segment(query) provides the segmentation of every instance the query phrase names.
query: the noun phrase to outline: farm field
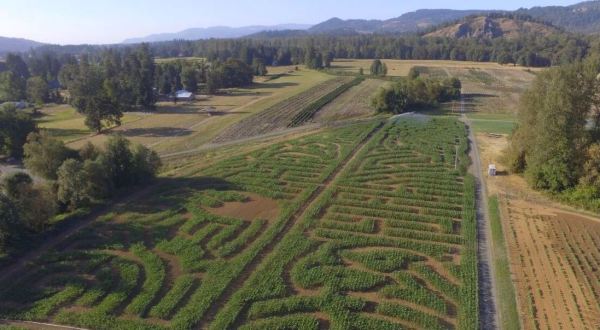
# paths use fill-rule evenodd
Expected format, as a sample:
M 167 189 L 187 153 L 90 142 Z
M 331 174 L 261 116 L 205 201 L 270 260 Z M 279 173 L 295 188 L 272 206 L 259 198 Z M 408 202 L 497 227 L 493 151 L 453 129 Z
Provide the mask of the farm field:
M 24 274 L 0 285 L 0 318 L 34 320 L 99 329 L 224 328 L 262 329 L 293 324 L 305 328 L 447 328 L 468 329 L 477 323 L 477 285 L 473 181 L 453 168 L 466 166 L 465 127 L 454 119 L 415 117 L 383 125 L 379 121 L 340 128 L 285 141 L 219 161 L 179 176 L 166 177 L 133 203 L 118 206 L 29 265 Z
M 407 76 L 411 68 L 415 66 L 420 67 L 425 67 L 433 69 L 440 69 L 444 71 L 451 69 L 473 69 L 490 70 L 513 71 L 513 70 L 522 71 L 526 68 L 501 65 L 496 63 L 484 62 L 453 61 L 437 60 L 394 60 L 385 59 L 381 60 L 388 66 L 388 76 Z M 368 75 L 373 59 L 335 59 L 332 63 L 332 69 L 337 71 L 358 73 L 360 68 Z
M 122 206 L 96 220 L 93 225 L 61 244 L 59 248 L 44 255 L 26 271 L 26 275 L 9 287 L 4 282 L 0 295 L 2 317 L 30 320 L 43 320 L 95 328 L 113 329 L 117 327 L 134 328 L 162 328 L 170 325 L 177 328 L 189 328 L 197 324 L 233 282 L 244 275 L 285 229 L 318 187 L 378 123 L 340 129 L 278 144 L 220 162 L 196 175 L 166 179 L 144 197 L 132 204 Z
M 470 177 L 464 178 L 455 169 L 455 144 L 459 141 L 461 153 L 466 150 L 464 127 L 454 119 L 437 119 L 427 122 L 411 119 L 402 119 L 397 123 L 385 126 L 348 165 L 347 169 L 333 182 L 265 261 L 217 315 L 211 329 L 220 329 L 240 326 L 245 329 L 279 328 L 294 324 L 309 329 L 322 327 L 339 329 L 454 328 L 466 329 L 477 327 L 477 275 L 475 250 L 474 183 Z M 465 157 L 460 155 L 460 166 L 464 166 Z
M 520 323 L 524 329 L 593 329 L 600 327 L 600 297 L 598 293 L 598 275 L 600 218 L 580 214 L 573 210 L 550 200 L 540 193 L 530 189 L 522 177 L 506 173 L 502 160 L 502 152 L 507 146 L 506 138 L 479 133 L 477 137 L 483 163 L 495 163 L 502 175 L 487 179 L 488 193 L 492 196 L 498 196 L 502 230 L 506 241 L 509 265 L 516 291 Z
M 389 84 L 388 82 L 376 79 L 367 79 L 360 84 L 349 89 L 317 112 L 313 119 L 316 122 L 328 122 L 342 119 L 366 117 L 371 116 L 375 113 L 373 109 L 370 105 L 371 98 L 378 89 Z
M 329 101 L 358 82 L 357 79 L 350 77 L 332 77 L 332 78 L 313 87 L 301 93 L 280 102 L 254 115 L 249 117 L 226 129 L 215 138 L 214 142 L 219 143 L 242 139 L 263 134 L 290 127 L 298 126 L 311 119 L 314 114 L 321 107 L 323 100 Z
M 111 133 L 121 133 L 131 140 L 148 146 L 163 154 L 197 147 L 210 141 L 224 128 L 238 121 L 308 89 L 331 78 L 331 76 L 311 70 L 300 70 L 283 74 L 276 79 L 256 83 L 249 88 L 227 90 L 225 94 L 212 96 L 188 103 L 158 102 L 156 111 L 148 113 L 125 113 L 122 126 L 111 129 Z M 73 147 L 79 147 L 89 141 L 95 144 L 102 144 L 108 138 L 106 134 L 94 135 L 83 124 L 83 118 L 71 108 L 65 105 L 42 110 L 47 115 L 39 119 L 43 122 L 40 126 L 50 128 L 53 134 L 69 143 Z
M 506 233 L 517 285 L 524 327 L 534 329 L 591 329 L 600 327 L 600 277 L 597 271 L 600 266 L 600 222 L 596 219 L 590 219 L 578 215 L 509 198 L 503 198 L 507 226 Z

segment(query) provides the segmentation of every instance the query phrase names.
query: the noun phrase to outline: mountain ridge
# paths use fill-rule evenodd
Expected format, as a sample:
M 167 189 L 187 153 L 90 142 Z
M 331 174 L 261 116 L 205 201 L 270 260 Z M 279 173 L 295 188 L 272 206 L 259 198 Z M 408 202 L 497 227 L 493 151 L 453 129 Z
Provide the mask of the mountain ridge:
M 192 28 L 172 33 L 165 33 L 153 34 L 143 37 L 125 39 L 122 43 L 126 44 L 148 42 L 156 42 L 173 40 L 177 39 L 192 40 L 218 38 L 237 38 L 265 31 L 294 30 L 302 30 L 307 29 L 312 25 L 304 24 L 280 24 L 271 26 L 263 25 L 255 25 L 238 27 L 218 26 L 203 28 Z

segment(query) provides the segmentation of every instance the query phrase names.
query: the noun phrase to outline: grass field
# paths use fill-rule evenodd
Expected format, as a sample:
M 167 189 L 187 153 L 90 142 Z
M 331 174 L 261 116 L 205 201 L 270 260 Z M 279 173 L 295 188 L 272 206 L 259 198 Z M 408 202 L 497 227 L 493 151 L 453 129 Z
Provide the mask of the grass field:
M 123 119 L 123 125 L 110 130 L 109 134 L 120 133 L 135 142 L 144 144 L 162 153 L 167 153 L 194 148 L 210 141 L 224 128 L 244 118 L 285 100 L 333 77 L 311 70 L 300 70 L 278 76 L 274 79 L 255 83 L 252 87 L 226 90 L 223 94 L 207 97 L 202 97 L 198 100 L 190 103 L 158 102 L 156 111 L 145 113 L 126 113 Z M 77 148 L 89 141 L 95 144 L 101 144 L 108 138 L 108 134 L 94 135 L 83 125 L 83 117 L 75 112 L 71 107 L 64 105 L 42 109 L 44 115 L 40 119 L 40 126 L 51 130 L 52 134 L 68 142 L 70 146 Z
M 465 128 L 454 119 L 424 119 L 420 117 L 386 124 L 382 129 L 379 121 L 340 128 L 281 142 L 257 150 L 220 160 L 180 176 L 167 176 L 132 204 L 120 205 L 28 266 L 27 273 L 0 285 L 0 318 L 47 321 L 97 329 L 228 328 L 256 329 L 293 327 L 298 328 L 448 328 L 469 329 L 477 324 L 477 275 L 475 254 L 474 189 L 472 178 L 462 176 L 454 167 L 464 168 L 466 160 Z
M 503 228 L 499 204 L 497 196 L 489 198 L 488 202 L 490 218 L 490 226 L 492 235 L 492 239 L 494 266 L 498 297 L 498 312 L 501 324 L 499 325 L 501 329 L 510 330 L 517 330 L 521 328 L 520 321 L 512 275 L 510 267 L 510 261 Z
M 516 125 L 517 121 L 514 115 L 508 114 L 497 114 L 491 113 L 478 112 L 474 113 L 470 113 L 467 115 L 473 125 L 475 132 L 480 133 L 485 133 L 504 134 L 508 135 L 511 134 Z

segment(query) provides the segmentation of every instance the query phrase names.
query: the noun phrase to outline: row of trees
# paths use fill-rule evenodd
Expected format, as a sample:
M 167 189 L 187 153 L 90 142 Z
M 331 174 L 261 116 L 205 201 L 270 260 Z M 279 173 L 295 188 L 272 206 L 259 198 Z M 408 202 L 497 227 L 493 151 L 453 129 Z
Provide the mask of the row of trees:
M 373 58 L 431 60 L 463 60 L 484 62 L 513 63 L 533 67 L 539 67 L 569 63 L 579 60 L 594 52 L 600 52 L 600 42 L 595 38 L 578 36 L 566 33 L 559 33 L 548 36 L 525 35 L 514 39 L 499 38 L 491 39 L 484 38 L 480 39 L 472 38 L 459 39 L 442 37 L 432 38 L 419 36 L 371 35 L 341 36 L 313 36 L 254 39 L 179 41 L 156 43 L 151 46 L 155 54 L 166 57 L 177 56 L 194 56 L 206 58 L 210 61 L 217 59 L 239 58 L 249 64 L 255 59 L 259 59 L 268 64 L 277 65 L 304 64 L 313 65 L 306 58 L 314 58 L 319 53 L 325 65 L 327 58 L 369 59 Z
M 593 57 L 582 62 L 550 69 L 539 73 L 530 89 L 521 97 L 518 126 L 512 136 L 508 156 L 511 168 L 514 172 L 523 173 L 533 187 L 559 193 L 585 204 L 595 199 L 596 208 L 600 207 L 597 199 L 600 195 L 600 57 Z
M 61 141 L 51 138 L 43 131 L 39 133 L 30 133 L 24 146 L 25 154 L 24 163 L 30 172 L 44 179 L 36 182 L 27 174 L 22 172 L 5 176 L 1 184 L 0 195 L 0 251 L 7 245 L 18 240 L 22 237 L 45 230 L 50 219 L 59 212 L 70 211 L 110 198 L 120 189 L 143 183 L 154 177 L 161 164 L 160 159 L 156 153 L 141 145 L 131 145 L 129 141 L 119 136 L 110 137 L 103 148 L 98 148 L 89 143 L 79 151 L 68 148 Z
M 238 59 L 229 59 L 224 62 L 218 61 L 209 62 L 202 60 L 187 61 L 183 60 L 168 61 L 158 64 L 155 77 L 155 85 L 158 86 L 158 92 L 163 95 L 169 95 L 182 88 L 194 93 L 199 92 L 201 84 L 205 86 L 205 92 L 209 93 L 213 93 L 221 88 L 238 87 L 251 85 L 254 75 L 267 75 L 267 70 L 265 64 L 257 60 L 251 66 Z
M 430 78 L 422 78 L 417 75 L 394 83 L 390 88 L 380 88 L 376 93 L 371 100 L 372 106 L 379 112 L 399 114 L 408 110 L 438 106 L 439 103 L 459 99 L 461 95 L 461 83 L 459 79 L 455 78 L 438 79 Z

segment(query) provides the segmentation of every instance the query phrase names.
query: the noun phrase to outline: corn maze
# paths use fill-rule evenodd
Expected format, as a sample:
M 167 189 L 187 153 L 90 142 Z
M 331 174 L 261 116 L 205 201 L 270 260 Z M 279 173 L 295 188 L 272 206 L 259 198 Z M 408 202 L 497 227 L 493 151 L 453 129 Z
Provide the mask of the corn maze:
M 32 263 L 24 274 L 0 284 L 0 318 L 41 321 L 100 329 L 476 329 L 478 322 L 476 239 L 473 178 L 464 175 L 468 161 L 465 126 L 454 119 L 417 117 L 349 126 L 279 143 L 219 162 L 186 177 L 164 179 L 143 201 L 119 206 Z M 276 201 L 278 211 L 276 217 L 248 219 L 212 212 L 233 205 L 250 205 L 257 197 Z
M 473 178 L 461 176 L 469 159 L 465 157 L 467 146 L 464 126 L 455 120 L 433 119 L 425 123 L 413 120 L 404 120 L 388 125 L 372 138 L 369 143 L 309 209 L 261 266 L 232 297 L 217 315 L 210 329 L 240 328 L 245 329 L 401 329 L 405 328 L 438 329 L 475 329 L 478 325 L 476 238 Z
M 223 161 L 193 177 L 163 183 L 154 196 L 101 217 L 93 225 L 62 243 L 59 249 L 42 256 L 28 268 L 25 275 L 2 285 L 0 291 L 0 318 L 43 321 L 100 329 L 122 329 L 165 328 L 188 329 L 200 326 L 229 288 L 244 275 L 285 229 L 287 224 L 319 186 L 378 123 L 350 127 L 274 145 L 268 148 Z M 250 192 L 277 200 L 279 211 L 275 219 L 255 219 L 251 221 L 214 215 L 205 210 L 235 201 L 244 201 Z

